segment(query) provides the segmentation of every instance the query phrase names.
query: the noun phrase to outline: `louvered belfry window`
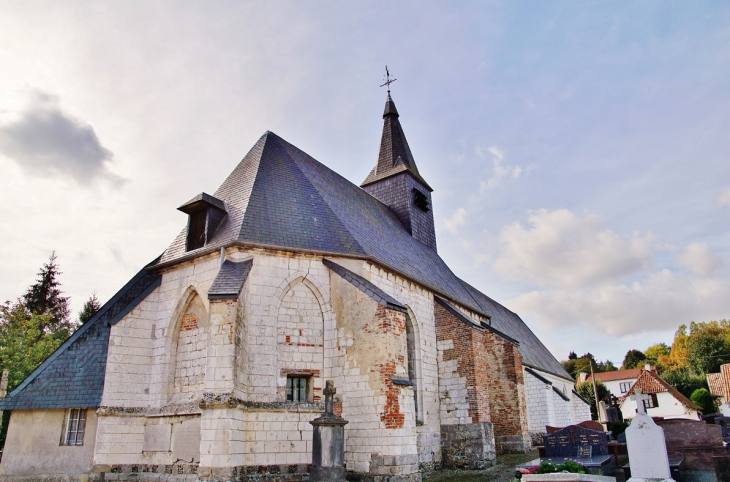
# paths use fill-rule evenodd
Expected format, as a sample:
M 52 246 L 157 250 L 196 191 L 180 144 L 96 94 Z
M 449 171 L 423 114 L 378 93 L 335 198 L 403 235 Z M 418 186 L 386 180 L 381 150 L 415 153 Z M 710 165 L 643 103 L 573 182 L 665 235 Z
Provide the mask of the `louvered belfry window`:
M 86 409 L 70 409 L 68 412 L 68 416 L 66 422 L 66 427 L 63 439 L 63 445 L 79 446 L 83 445 L 86 420 Z
M 191 214 L 190 213 L 187 240 L 187 251 L 202 248 L 205 244 L 207 213 L 207 209 L 202 209 Z

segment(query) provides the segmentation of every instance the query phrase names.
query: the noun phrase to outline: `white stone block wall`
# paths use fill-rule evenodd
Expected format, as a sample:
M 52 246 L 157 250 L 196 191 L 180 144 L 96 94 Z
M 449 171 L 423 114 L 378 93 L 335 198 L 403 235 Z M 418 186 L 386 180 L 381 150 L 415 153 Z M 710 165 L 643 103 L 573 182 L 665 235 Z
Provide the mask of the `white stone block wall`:
M 591 420 L 590 405 L 587 404 L 571 391 L 570 393 L 571 403 L 571 424 L 577 424 L 583 421 Z
M 438 362 L 440 382 L 439 388 L 440 402 L 440 416 L 441 424 L 445 425 L 468 424 L 472 423 L 472 417 L 469 416 L 469 407 L 467 384 L 466 378 L 458 375 L 458 359 L 444 361 L 443 351 L 450 350 L 454 349 L 454 345 L 453 340 L 447 340 L 442 342 L 437 342 L 438 350 Z
M 524 371 L 525 398 L 526 398 L 528 421 L 528 426 L 530 433 L 545 433 L 545 426 L 550 424 L 550 415 L 552 403 L 552 399 L 551 388 L 546 388 L 546 384 L 527 371 Z

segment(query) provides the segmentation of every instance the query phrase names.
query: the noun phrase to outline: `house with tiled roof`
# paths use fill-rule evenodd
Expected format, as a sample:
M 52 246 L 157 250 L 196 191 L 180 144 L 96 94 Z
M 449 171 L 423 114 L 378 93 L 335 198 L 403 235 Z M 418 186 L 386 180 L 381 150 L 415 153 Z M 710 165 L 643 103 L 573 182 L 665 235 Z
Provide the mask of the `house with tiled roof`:
M 265 132 L 214 194 L 200 193 L 177 208 L 188 217 L 178 236 L 7 397 L 0 402 L 0 410 L 12 410 L 0 475 L 55 478 L 101 472 L 122 480 L 234 480 L 287 476 L 287 480 L 305 480 L 312 462 L 313 429 L 309 422 L 322 413 L 325 380 L 334 381 L 334 411 L 349 422 L 344 429 L 346 471 L 369 480 L 419 481 L 422 471 L 438 466 L 482 468 L 494 464 L 497 452 L 527 450 L 531 445 L 531 433 L 545 432 L 545 425 L 562 426 L 590 419 L 589 404 L 574 391 L 572 378 L 518 315 L 455 275 L 438 254 L 430 185 L 417 167 L 389 92 L 383 116 L 383 131 L 375 167 L 359 187 L 272 132 Z
M 706 375 L 711 395 L 716 398 L 719 403 L 719 409 L 722 414 L 726 416 L 730 416 L 730 364 L 725 364 L 720 367 L 720 373 L 709 373 Z
M 620 407 L 624 420 L 632 419 L 637 412 L 637 402 L 630 397 L 640 388 L 642 394 L 649 395 L 642 401 L 647 414 L 653 417 L 674 418 L 683 418 L 695 420 L 701 419 L 700 412 L 701 408 L 660 377 L 655 371 L 641 369 L 638 378 L 621 400 Z
M 601 381 L 604 385 L 615 397 L 620 398 L 626 394 L 638 378 L 642 370 L 657 370 L 648 364 L 643 367 L 629 369 L 595 373 L 596 380 Z M 592 380 L 591 374 L 581 373 L 579 376 L 579 382 L 590 381 Z

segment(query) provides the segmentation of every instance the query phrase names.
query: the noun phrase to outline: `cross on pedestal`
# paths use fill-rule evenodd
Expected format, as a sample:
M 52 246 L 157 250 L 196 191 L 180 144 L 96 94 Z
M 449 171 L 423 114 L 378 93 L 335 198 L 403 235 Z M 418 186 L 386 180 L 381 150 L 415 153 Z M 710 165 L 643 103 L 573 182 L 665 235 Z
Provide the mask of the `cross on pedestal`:
M 643 394 L 640 388 L 637 388 L 634 393 L 629 397 L 636 402 L 637 408 L 637 413 L 646 414 L 646 413 L 643 401 L 650 399 L 650 396 Z
M 333 415 L 333 397 L 336 393 L 336 389 L 334 387 L 332 380 L 327 380 L 325 389 L 322 391 L 325 396 L 325 415 Z

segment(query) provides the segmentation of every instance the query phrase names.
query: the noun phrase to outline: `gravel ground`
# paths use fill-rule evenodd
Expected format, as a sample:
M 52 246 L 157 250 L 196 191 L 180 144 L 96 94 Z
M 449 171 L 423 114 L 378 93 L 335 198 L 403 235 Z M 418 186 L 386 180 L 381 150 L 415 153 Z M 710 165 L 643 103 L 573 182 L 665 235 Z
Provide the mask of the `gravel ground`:
M 479 482 L 485 482 L 489 481 L 498 482 L 505 482 L 513 479 L 516 466 L 524 462 L 532 460 L 538 457 L 537 449 L 524 454 L 510 454 L 498 456 L 496 466 L 483 470 L 476 470 L 472 471 L 464 470 L 445 470 L 434 472 L 422 480 L 429 482 L 454 482 L 458 481 Z

